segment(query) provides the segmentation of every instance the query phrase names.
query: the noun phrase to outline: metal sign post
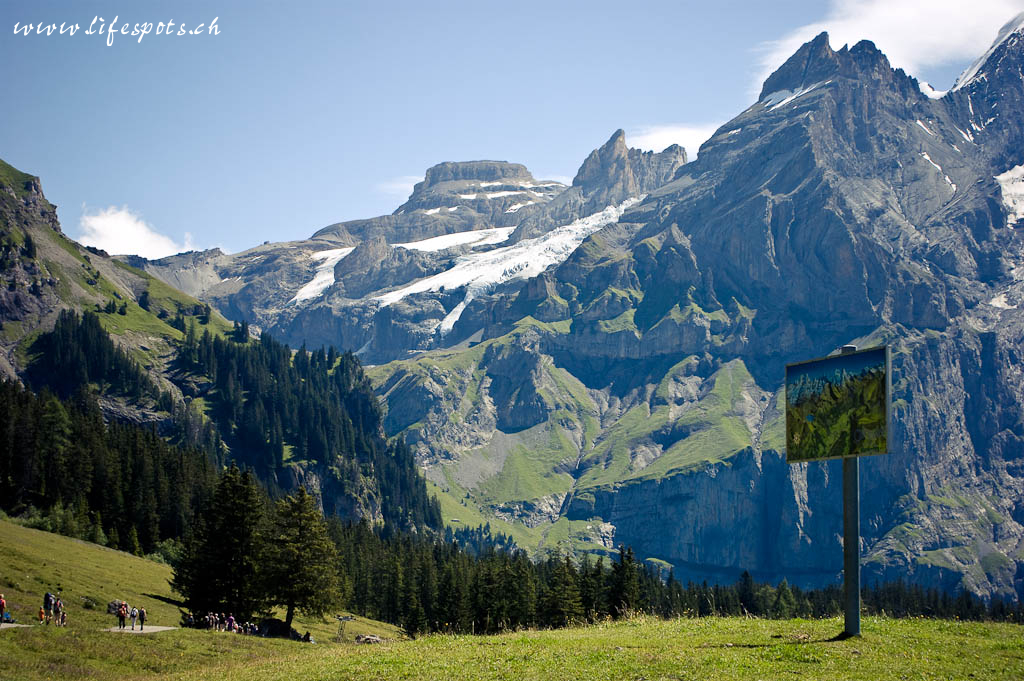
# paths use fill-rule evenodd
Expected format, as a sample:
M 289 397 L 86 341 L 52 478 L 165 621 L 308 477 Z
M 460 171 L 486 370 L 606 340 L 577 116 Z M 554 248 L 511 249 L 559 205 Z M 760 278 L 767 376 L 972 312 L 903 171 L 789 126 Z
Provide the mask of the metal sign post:
M 861 632 L 860 620 L 861 608 L 859 525 L 859 457 L 851 457 L 843 459 L 844 550 L 845 627 L 844 636 L 859 636 Z
M 854 456 L 843 458 L 844 560 L 845 619 L 844 636 L 860 636 L 861 592 L 860 582 L 859 481 L 859 457 Z M 856 351 L 856 346 L 846 345 L 841 350 L 841 354 L 849 354 Z
M 337 642 L 343 642 L 346 622 L 353 621 L 355 618 L 352 616 L 334 616 L 339 622 L 339 629 L 338 634 L 336 638 Z

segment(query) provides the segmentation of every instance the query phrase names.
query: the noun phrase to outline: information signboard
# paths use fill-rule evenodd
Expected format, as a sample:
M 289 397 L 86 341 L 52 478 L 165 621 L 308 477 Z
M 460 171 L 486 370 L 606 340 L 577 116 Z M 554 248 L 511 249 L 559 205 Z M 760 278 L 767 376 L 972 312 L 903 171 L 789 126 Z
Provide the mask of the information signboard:
M 786 366 L 786 428 L 787 462 L 794 463 L 821 459 L 853 457 L 887 453 L 890 440 L 891 371 L 888 347 L 883 346 L 792 364 Z

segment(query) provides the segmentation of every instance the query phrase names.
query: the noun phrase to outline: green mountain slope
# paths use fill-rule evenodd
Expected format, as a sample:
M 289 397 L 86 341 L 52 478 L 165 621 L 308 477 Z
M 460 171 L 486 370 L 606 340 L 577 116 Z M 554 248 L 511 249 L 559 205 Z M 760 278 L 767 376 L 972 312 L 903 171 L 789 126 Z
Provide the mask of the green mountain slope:
M 171 325 L 178 316 L 187 317 L 218 335 L 231 331 L 231 325 L 219 313 L 207 311 L 203 303 L 174 289 L 145 273 L 107 256 L 104 252 L 83 247 L 61 233 L 55 208 L 43 195 L 38 178 L 23 173 L 0 161 L 0 341 L 0 376 L 14 378 L 26 369 L 32 358 L 32 344 L 39 334 L 52 328 L 59 310 L 96 311 L 104 327 L 146 368 L 158 375 L 167 370 L 167 363 L 173 356 L 173 343 L 182 339 L 182 330 Z
M 326 513 L 409 528 L 440 525 L 436 503 L 431 501 L 409 451 L 400 441 L 388 442 L 383 435 L 378 404 L 355 357 L 333 351 L 295 352 L 264 334 L 257 342 L 249 337 L 247 324 L 233 325 L 208 306 L 99 250 L 81 247 L 61 233 L 54 208 L 43 196 L 38 179 L 3 165 L 0 182 L 0 377 L 28 382 L 35 390 L 47 387 L 68 398 L 82 388 L 97 396 L 105 418 L 152 425 L 179 444 L 202 447 L 218 464 L 229 459 L 254 468 L 271 492 L 292 490 L 301 485 L 313 490 Z M 146 374 L 125 391 L 125 362 L 108 361 L 115 354 L 102 337 L 106 333 Z M 115 372 L 123 377 L 113 380 L 103 372 Z M 100 353 L 106 360 L 93 362 Z

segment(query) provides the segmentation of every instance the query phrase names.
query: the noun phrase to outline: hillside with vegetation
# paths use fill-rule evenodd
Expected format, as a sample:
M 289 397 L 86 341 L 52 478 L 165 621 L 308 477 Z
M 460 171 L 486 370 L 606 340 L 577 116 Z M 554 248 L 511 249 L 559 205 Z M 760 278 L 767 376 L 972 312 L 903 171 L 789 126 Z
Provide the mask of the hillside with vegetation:
M 133 526 L 146 553 L 165 537 L 180 539 L 186 522 L 179 518 L 174 533 L 152 529 L 166 521 L 118 514 L 108 501 L 101 502 L 92 487 L 106 484 L 98 450 L 109 447 L 74 431 L 68 447 L 64 442 L 66 427 L 45 433 L 36 423 L 54 419 L 55 399 L 74 402 L 65 409 L 99 411 L 90 417 L 113 424 L 130 423 L 147 428 L 177 448 L 201 450 L 214 468 L 230 460 L 253 469 L 273 495 L 308 487 L 326 513 L 408 529 L 441 527 L 439 504 L 431 499 L 403 440 L 386 440 L 381 423 L 380 408 L 356 358 L 333 350 L 295 351 L 264 334 L 255 339 L 244 322 L 231 324 L 207 305 L 100 251 L 81 247 L 61 233 L 55 209 L 43 196 L 39 180 L 3 163 L 0 172 L 0 376 L 49 393 L 38 405 L 29 398 L 25 410 L 5 413 L 6 462 L 26 469 L 0 481 L 11 492 L 1 504 L 8 513 L 49 513 L 52 508 L 74 508 L 80 525 L 111 531 L 115 546 L 135 548 L 127 533 Z M 118 497 L 136 505 L 168 491 L 163 481 L 153 479 L 118 492 Z M 175 495 L 188 500 L 210 488 L 190 475 L 178 477 Z M 64 489 L 69 479 L 82 481 L 75 490 Z M 153 434 L 136 433 L 131 436 L 155 442 Z M 39 438 L 58 438 L 55 450 Z M 94 423 L 100 439 L 108 436 Z M 163 445 L 154 445 L 158 459 Z

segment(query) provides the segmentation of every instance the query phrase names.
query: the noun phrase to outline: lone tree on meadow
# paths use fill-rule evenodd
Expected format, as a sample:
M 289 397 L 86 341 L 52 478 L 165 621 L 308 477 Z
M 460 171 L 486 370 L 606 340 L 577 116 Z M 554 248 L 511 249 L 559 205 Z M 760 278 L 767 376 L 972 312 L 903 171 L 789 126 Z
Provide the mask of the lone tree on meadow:
M 246 619 L 265 610 L 267 602 L 261 584 L 262 580 L 265 521 L 265 498 L 256 480 L 248 471 L 243 472 L 233 465 L 223 472 L 217 485 L 212 502 L 201 516 L 196 532 L 186 544 L 185 552 L 173 575 L 171 587 L 183 595 L 187 606 L 193 612 L 218 612 L 233 613 L 237 618 Z
M 290 629 L 296 609 L 306 615 L 321 616 L 331 610 L 340 599 L 339 560 L 335 546 L 328 533 L 327 526 L 313 498 L 303 487 L 296 494 L 287 496 L 276 503 L 276 513 L 268 534 L 264 561 L 266 592 L 271 602 L 286 608 L 285 626 Z

